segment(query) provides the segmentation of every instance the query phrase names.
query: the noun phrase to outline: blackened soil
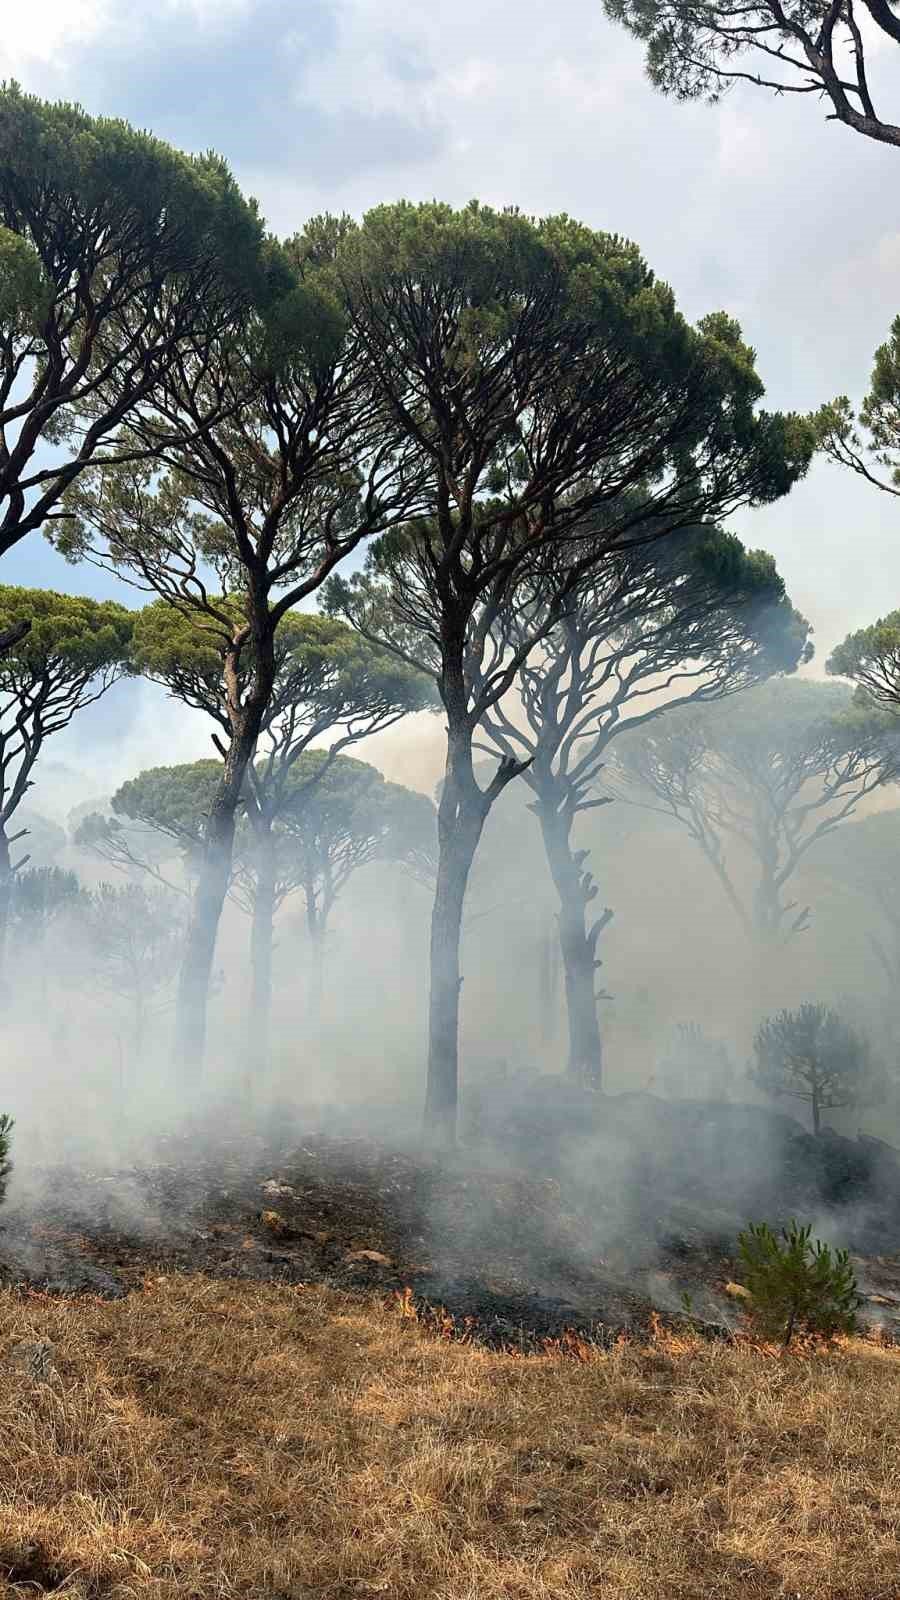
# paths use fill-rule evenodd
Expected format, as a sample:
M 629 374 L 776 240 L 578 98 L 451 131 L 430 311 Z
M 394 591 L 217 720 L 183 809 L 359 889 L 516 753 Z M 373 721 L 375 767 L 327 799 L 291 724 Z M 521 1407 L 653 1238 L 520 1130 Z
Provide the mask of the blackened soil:
M 647 1152 L 633 1133 L 634 1161 L 626 1168 L 622 1130 L 610 1144 L 577 1144 L 524 1139 L 522 1116 L 504 1119 L 498 1136 L 451 1159 L 438 1159 L 360 1130 L 220 1137 L 214 1147 L 189 1134 L 163 1141 L 145 1163 L 116 1170 L 54 1167 L 19 1171 L 0 1219 L 0 1282 L 53 1293 L 121 1296 L 158 1274 L 180 1271 L 229 1278 L 376 1290 L 385 1296 L 410 1294 L 445 1330 L 497 1346 L 531 1349 L 570 1330 L 605 1343 L 623 1329 L 641 1333 L 655 1314 L 678 1317 L 684 1291 L 690 1295 L 694 1314 L 713 1336 L 734 1325 L 739 1307 L 724 1286 L 738 1274 L 734 1259 L 737 1229 L 762 1215 L 779 1222 L 783 1197 L 774 1180 L 751 1198 L 754 1209 L 744 1216 L 731 1195 L 727 1206 L 683 1153 L 663 1171 L 652 1166 L 661 1141 L 655 1123 Z M 871 1248 L 871 1210 L 835 1212 L 836 1225 L 868 1229 L 859 1271 L 875 1315 L 889 1331 L 900 1324 L 900 1235 L 893 1237 L 890 1207 Z M 819 1206 L 818 1190 L 805 1200 L 798 1188 L 798 1208 Z M 584 1133 L 587 1112 L 580 1107 L 572 1127 Z M 547 1115 L 538 1107 L 536 1129 L 548 1129 Z
M 528 1347 L 571 1328 L 602 1340 L 618 1329 L 645 1326 L 669 1278 L 671 1305 L 676 1306 L 684 1261 L 656 1259 L 651 1282 L 645 1271 L 630 1272 L 621 1250 L 604 1257 L 592 1220 L 564 1206 L 559 1182 L 488 1162 L 479 1166 L 398 1153 L 368 1138 L 316 1133 L 290 1149 L 243 1139 L 197 1157 L 187 1140 L 171 1141 L 154 1162 L 112 1172 L 44 1167 L 21 1173 L 1 1217 L 0 1281 L 53 1293 L 119 1297 L 151 1276 L 180 1270 L 224 1277 L 377 1289 L 387 1295 L 410 1288 L 418 1304 L 447 1311 L 470 1336 L 494 1344 Z M 709 1257 L 705 1275 L 721 1276 L 725 1266 Z

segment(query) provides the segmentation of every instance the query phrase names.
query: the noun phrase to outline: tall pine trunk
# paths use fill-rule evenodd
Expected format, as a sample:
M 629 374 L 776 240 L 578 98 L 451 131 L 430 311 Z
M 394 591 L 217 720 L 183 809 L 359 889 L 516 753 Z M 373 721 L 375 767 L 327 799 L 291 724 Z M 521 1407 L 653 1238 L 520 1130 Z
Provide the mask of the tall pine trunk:
M 207 823 L 188 923 L 176 1003 L 176 1053 L 187 1080 L 197 1083 L 201 1073 L 206 1040 L 209 987 L 220 920 L 232 873 L 236 812 L 247 768 L 254 754 L 258 726 L 248 725 L 232 741 Z
M 588 909 L 597 892 L 590 873 L 584 867 L 587 851 L 573 851 L 571 841 L 573 817 L 567 808 L 558 804 L 558 796 L 548 794 L 539 798 L 536 808 L 540 823 L 549 867 L 559 900 L 559 937 L 564 976 L 569 1040 L 567 1070 L 572 1077 L 597 1089 L 602 1088 L 603 1068 L 603 1047 L 598 1015 L 595 976 L 599 963 L 595 954 L 599 934 L 612 918 L 607 909 L 589 926 Z
M 467 730 L 463 737 L 450 730 L 444 785 L 438 811 L 439 848 L 436 890 L 431 923 L 430 958 L 429 1041 L 425 1119 L 426 1136 L 438 1147 L 449 1148 L 455 1145 L 459 1091 L 460 942 L 464 901 L 470 873 L 491 800 L 476 783 L 471 765 L 471 741 Z
M 275 852 L 270 820 L 265 816 L 255 819 L 255 878 L 251 935 L 251 996 L 248 1023 L 248 1059 L 252 1066 L 254 1078 L 267 1074 L 270 1062 L 273 932 L 275 905 Z
M 250 577 L 245 597 L 249 622 L 238 634 L 224 662 L 223 674 L 226 686 L 231 735 L 218 788 L 207 823 L 189 919 L 176 1004 L 176 1054 L 186 1077 L 196 1083 L 201 1074 L 206 1040 L 209 988 L 220 921 L 232 874 L 236 813 L 275 680 L 274 636 L 265 586 L 258 573 Z M 254 656 L 251 687 L 243 696 L 240 685 L 241 652 L 251 649 Z

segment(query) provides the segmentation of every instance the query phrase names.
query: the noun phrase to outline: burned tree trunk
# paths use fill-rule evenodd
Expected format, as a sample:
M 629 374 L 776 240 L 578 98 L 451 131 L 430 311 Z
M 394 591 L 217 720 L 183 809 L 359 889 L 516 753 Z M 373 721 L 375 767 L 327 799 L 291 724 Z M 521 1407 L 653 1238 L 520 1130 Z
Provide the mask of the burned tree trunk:
M 559 899 L 559 935 L 565 985 L 569 1042 L 567 1070 L 574 1078 L 597 1089 L 602 1086 L 603 1050 L 597 1008 L 595 974 L 601 964 L 596 955 L 597 940 L 612 918 L 612 911 L 607 907 L 596 920 L 589 924 L 588 909 L 598 892 L 591 874 L 585 866 L 588 851 L 573 851 L 571 844 L 572 812 L 559 795 L 547 792 L 538 799 L 534 808 L 538 814 L 548 862 Z

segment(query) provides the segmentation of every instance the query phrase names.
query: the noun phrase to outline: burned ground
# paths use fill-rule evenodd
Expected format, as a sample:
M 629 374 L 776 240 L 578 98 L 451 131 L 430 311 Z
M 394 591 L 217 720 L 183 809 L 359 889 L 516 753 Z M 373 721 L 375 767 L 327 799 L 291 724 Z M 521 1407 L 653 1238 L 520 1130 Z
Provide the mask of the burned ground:
M 489 1344 L 531 1348 L 571 1327 L 603 1342 L 621 1329 L 644 1330 L 655 1312 L 678 1316 L 683 1292 L 711 1334 L 726 1332 L 736 1314 L 724 1287 L 735 1275 L 736 1232 L 750 1220 L 785 1221 L 794 1214 L 854 1250 L 869 1313 L 892 1334 L 900 1316 L 900 1158 L 877 1140 L 811 1139 L 794 1121 L 754 1107 L 662 1102 L 649 1096 L 597 1097 L 562 1091 L 557 1079 L 552 1097 L 546 1082 L 483 1100 L 469 1143 L 452 1159 L 428 1156 L 390 1128 L 391 1115 L 282 1117 L 268 1133 L 249 1134 L 238 1119 L 213 1142 L 190 1130 L 162 1140 L 142 1163 L 97 1169 L 58 1165 L 21 1169 L 1 1217 L 0 1281 L 58 1292 L 120 1296 L 157 1273 L 176 1271 L 220 1278 L 377 1289 L 387 1296 L 409 1289 L 420 1304 L 446 1308 L 458 1329 Z

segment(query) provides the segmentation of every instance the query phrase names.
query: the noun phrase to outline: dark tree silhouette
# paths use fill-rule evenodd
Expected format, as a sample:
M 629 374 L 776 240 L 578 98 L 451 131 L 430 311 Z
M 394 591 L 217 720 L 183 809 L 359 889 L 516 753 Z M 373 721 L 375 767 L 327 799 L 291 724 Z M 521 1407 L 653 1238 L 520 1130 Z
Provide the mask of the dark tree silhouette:
M 769 1094 L 799 1099 L 810 1105 L 814 1134 L 820 1135 L 822 1111 L 871 1103 L 883 1093 L 883 1084 L 875 1068 L 868 1040 L 824 1005 L 807 1003 L 795 1011 L 785 1010 L 761 1024 L 754 1039 L 754 1063 L 750 1078 Z
M 101 883 L 91 896 L 88 917 L 89 939 L 97 982 L 125 1003 L 129 1018 L 129 1045 L 132 1064 L 139 1065 L 144 1051 L 148 1023 L 164 1002 L 165 993 L 176 976 L 183 938 L 184 902 L 163 889 L 147 890 L 134 883 L 119 885 Z
M 657 727 L 620 742 L 602 780 L 604 789 L 678 820 L 703 852 L 746 933 L 763 948 L 780 946 L 809 927 L 810 908 L 789 897 L 796 869 L 817 844 L 853 815 L 865 796 L 900 777 L 900 739 L 891 719 L 878 712 L 857 710 L 839 686 L 799 680 L 775 682 L 748 691 L 737 703 L 673 711 Z M 749 863 L 754 878 L 751 892 L 744 891 L 741 860 Z
M 273 918 L 285 890 L 279 883 L 275 828 L 286 808 L 297 809 L 300 793 L 312 788 L 326 776 L 329 763 L 359 741 L 389 727 L 405 715 L 433 706 L 433 682 L 384 650 L 371 646 L 346 624 L 334 618 L 310 613 L 289 613 L 282 618 L 273 642 L 273 677 L 268 701 L 260 722 L 255 759 L 247 768 L 238 812 L 253 838 L 240 841 L 240 864 L 246 882 L 246 865 L 252 854 L 252 993 L 247 1025 L 251 1058 L 262 1071 L 268 1062 Z M 134 659 L 146 675 L 165 685 L 173 697 L 207 715 L 214 724 L 213 743 L 227 761 L 231 721 L 228 680 L 223 670 L 223 650 L 204 622 L 162 601 L 146 607 L 136 620 Z M 237 685 L 239 695 L 255 669 L 252 649 L 242 655 Z M 310 747 L 327 739 L 330 747 L 325 761 L 302 762 Z M 195 763 L 194 772 L 206 783 L 213 766 Z M 202 861 L 202 841 L 192 843 L 192 862 Z M 220 609 L 240 614 L 235 601 L 218 600 Z M 217 803 L 213 792 L 205 803 L 204 818 Z M 193 827 L 199 812 L 185 796 Z M 299 763 L 303 763 L 304 776 L 298 792 Z M 123 791 L 120 805 L 129 805 Z
M 529 786 L 559 904 L 558 925 L 564 975 L 569 1036 L 568 1072 L 598 1088 L 602 1080 L 602 1045 L 595 988 L 598 938 L 613 917 L 609 906 L 591 918 L 598 890 L 585 849 L 576 849 L 572 835 L 579 816 L 609 802 L 596 788 L 611 745 L 618 736 L 657 721 L 671 706 L 720 700 L 777 672 L 790 671 L 808 655 L 807 624 L 791 607 L 771 556 L 746 552 L 736 538 L 711 529 L 690 530 L 603 564 L 570 597 L 558 622 L 518 669 L 514 695 L 492 706 L 482 725 L 500 755 L 523 764 L 522 781 Z M 499 616 L 491 638 L 499 662 L 516 652 L 536 610 L 556 586 L 537 571 Z
M 390 427 L 361 360 L 358 336 L 342 317 L 318 269 L 317 257 L 326 251 L 330 230 L 314 230 L 310 237 L 268 251 L 271 268 L 284 292 L 260 314 L 247 314 L 239 330 L 191 345 L 161 379 L 154 413 L 128 417 L 116 447 L 154 454 L 152 462 L 86 473 L 69 492 L 57 544 L 74 560 L 87 555 L 171 604 L 190 629 L 204 629 L 224 690 L 223 760 L 218 790 L 206 821 L 180 977 L 176 1013 L 177 1052 L 189 1079 L 202 1069 L 208 992 L 219 920 L 230 880 L 236 819 L 248 769 L 253 763 L 277 676 L 279 627 L 289 612 L 314 593 L 341 559 L 419 504 L 397 427 Z
M 515 212 L 496 213 L 474 203 L 461 213 L 439 205 L 380 207 L 345 238 L 335 266 L 346 315 L 357 333 L 385 411 L 401 428 L 427 488 L 429 514 L 377 540 L 362 578 L 333 586 L 328 603 L 348 616 L 365 635 L 433 674 L 446 717 L 449 742 L 439 812 L 439 864 L 432 923 L 427 1129 L 441 1143 L 454 1140 L 458 1094 L 459 942 L 467 882 L 488 811 L 522 764 L 503 759 L 485 789 L 473 774 L 473 746 L 484 715 L 510 689 L 521 661 L 551 628 L 586 570 L 621 550 L 783 495 L 807 467 L 811 432 L 796 420 L 756 412 L 762 388 L 736 324 L 720 314 L 691 329 L 678 314 L 669 290 L 655 280 L 633 245 L 558 217 L 534 223 Z M 554 597 L 543 595 L 538 616 L 518 652 L 497 663 L 487 644 L 501 606 L 548 549 L 567 544 L 571 554 Z M 591 514 L 618 505 L 599 539 Z
M 861 705 L 877 705 L 896 715 L 900 713 L 900 611 L 893 611 L 876 622 L 849 635 L 832 653 L 825 668 L 831 675 L 848 678 L 857 685 L 857 699 Z
M 29 619 L 29 630 L 0 659 L 0 974 L 5 949 L 10 897 L 14 876 L 29 860 L 28 851 L 15 860 L 12 847 L 28 833 L 26 827 L 13 831 L 16 814 L 33 781 L 33 774 L 46 741 L 67 727 L 76 714 L 101 697 L 129 669 L 133 614 L 120 605 L 38 590 L 0 587 L 0 629 L 11 627 L 21 618 Z

